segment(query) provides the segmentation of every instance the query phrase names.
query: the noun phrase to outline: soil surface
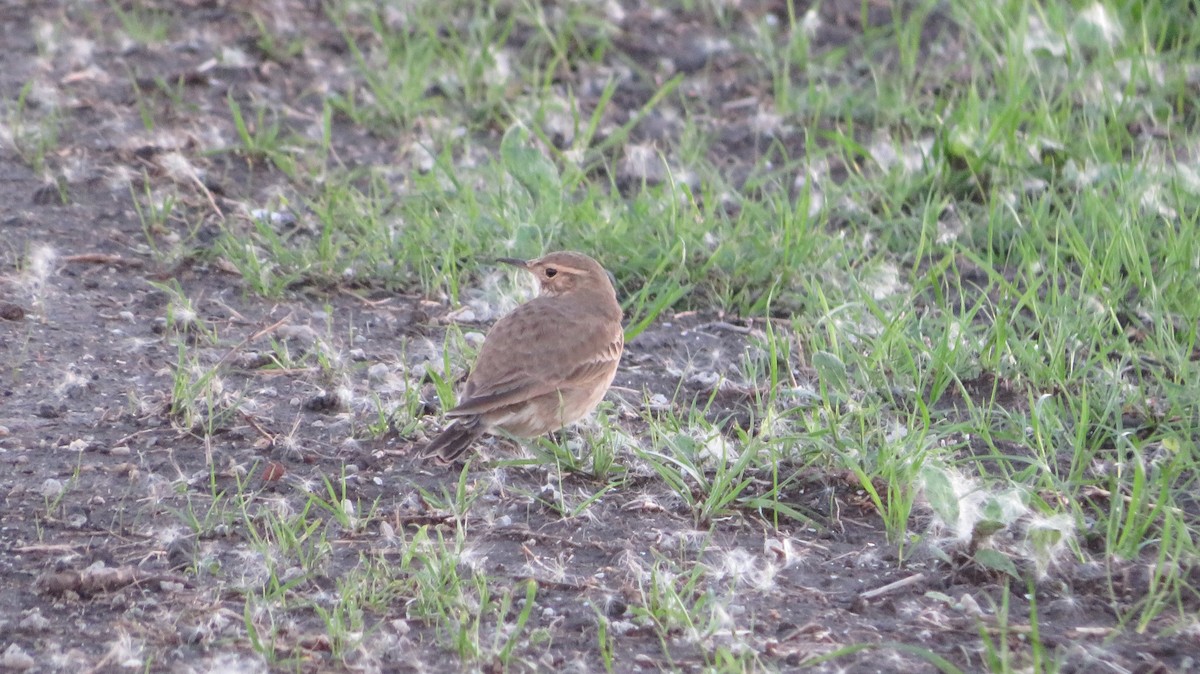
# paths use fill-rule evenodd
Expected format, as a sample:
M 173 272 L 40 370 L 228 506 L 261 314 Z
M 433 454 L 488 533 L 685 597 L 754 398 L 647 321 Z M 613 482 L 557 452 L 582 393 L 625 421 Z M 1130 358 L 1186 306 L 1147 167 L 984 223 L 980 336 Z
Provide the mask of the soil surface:
M 284 670 L 445 671 L 460 662 L 408 596 L 366 613 L 364 646 L 335 659 L 322 614 L 344 569 L 374 558 L 400 567 L 408 539 L 420 530 L 453 538 L 457 522 L 465 521 L 465 563 L 520 599 L 532 578 L 537 598 L 526 629 L 545 638 L 519 644 L 513 669 L 602 671 L 598 615 L 608 619 L 615 670 L 703 670 L 721 653 L 753 649 L 758 668 L 789 670 L 807 662 L 816 671 L 931 671 L 935 665 L 909 648 L 924 648 L 967 670 L 984 669 L 987 650 L 1026 653 L 1034 636 L 1070 671 L 1175 671 L 1190 667 L 1200 646 L 1194 627 L 1159 636 L 1163 625 L 1119 626 L 1117 614 L 1153 582 L 1149 563 L 1061 564 L 1032 592 L 998 573 L 924 550 L 898 550 L 854 477 L 785 461 L 783 501 L 808 519 L 777 518 L 747 505 L 707 522 L 623 447 L 616 456 L 632 473 L 618 491 L 585 474 L 561 471 L 497 443 L 484 446 L 465 472 L 423 462 L 417 450 L 439 425 L 437 396 L 428 378 L 417 391 L 425 414 L 381 434 L 378 401 L 404 395 L 388 386 L 441 357 L 442 335 L 458 306 L 374 288 L 298 288 L 283 301 L 261 299 L 213 255 L 164 256 L 151 244 L 182 235 L 201 250 L 238 206 L 288 188 L 285 176 L 232 154 L 206 154 L 211 133 L 232 137 L 227 93 L 294 105 L 298 117 L 313 113 L 312 101 L 292 99 L 299 82 L 349 58 L 340 35 L 313 3 L 263 3 L 264 11 L 288 12 L 306 35 L 307 58 L 278 63 L 253 50 L 253 25 L 229 2 L 187 1 L 171 5 L 185 31 L 157 47 L 120 44 L 104 34 L 118 22 L 109 3 L 0 3 L 0 93 L 10 104 L 22 97 L 63 117 L 43 167 L 5 145 L 0 165 L 0 569 L 0 669 L 35 671 L 258 671 L 268 665 L 247 629 L 247 600 L 284 581 L 313 607 L 274 627 L 274 666 Z M 765 324 L 706 311 L 664 316 L 630 344 L 600 423 L 579 431 L 584 441 L 615 427 L 633 439 L 646 432 L 645 411 L 699 409 L 733 435 L 747 426 L 760 385 L 743 379 L 743 355 L 760 348 Z M 276 569 L 255 544 L 272 518 L 295 516 L 316 491 L 331 508 L 358 508 L 350 519 L 322 514 L 330 560 L 313 569 Z M 703 571 L 700 590 L 676 581 L 708 625 L 702 638 L 675 627 L 668 644 L 639 617 L 649 570 L 660 559 Z M 737 55 L 694 55 L 693 31 L 716 33 L 680 12 L 672 32 L 631 15 L 616 42 L 633 59 L 669 58 L 736 79 Z M 208 213 L 191 232 L 145 232 L 130 195 L 195 178 L 172 172 L 177 154 L 205 168 L 188 208 Z M 130 77 L 181 82 L 184 103 L 152 133 L 141 121 Z M 199 411 L 188 428 L 173 408 L 183 343 L 188 364 L 218 373 L 204 385 L 220 408 Z M 821 3 L 828 20 L 817 44 L 836 45 L 864 14 L 856 1 Z M 345 161 L 368 161 L 380 151 L 371 135 L 341 125 L 334 143 Z M 726 135 L 730 162 L 752 164 L 762 146 L 733 115 Z M 243 50 L 246 64 L 214 66 L 204 63 L 224 46 Z M 511 628 L 519 607 L 483 629 L 489 641 Z M 810 659 L 854 643 L 870 647 L 815 664 Z M 233 494 L 246 495 L 237 518 L 219 520 Z M 742 497 L 768 492 L 772 476 L 760 475 Z M 173 308 L 175 282 L 193 312 L 182 316 Z M 1037 597 L 1038 634 L 1030 635 L 1030 597 Z M 467 512 L 446 505 L 460 488 L 466 494 Z M 466 333 L 487 330 L 482 321 L 456 323 Z M 50 52 L 37 36 L 50 32 L 59 44 Z M 802 386 L 811 376 L 799 365 L 790 375 Z M 716 587 L 717 606 L 695 600 Z M 793 457 L 804 457 L 804 437 L 795 437 Z M 342 363 L 332 379 L 322 357 Z M 281 349 L 298 367 L 278 367 Z M 779 11 L 762 2 L 747 11 Z

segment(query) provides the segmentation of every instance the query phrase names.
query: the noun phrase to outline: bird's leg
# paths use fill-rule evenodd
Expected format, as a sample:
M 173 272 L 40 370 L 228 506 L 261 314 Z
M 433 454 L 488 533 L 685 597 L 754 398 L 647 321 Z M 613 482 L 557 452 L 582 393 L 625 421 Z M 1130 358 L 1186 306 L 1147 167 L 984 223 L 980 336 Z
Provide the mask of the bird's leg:
M 509 453 L 518 454 L 522 452 L 523 446 L 520 440 L 512 436 L 504 435 L 496 435 L 492 437 L 491 441 L 500 448 L 507 450 Z

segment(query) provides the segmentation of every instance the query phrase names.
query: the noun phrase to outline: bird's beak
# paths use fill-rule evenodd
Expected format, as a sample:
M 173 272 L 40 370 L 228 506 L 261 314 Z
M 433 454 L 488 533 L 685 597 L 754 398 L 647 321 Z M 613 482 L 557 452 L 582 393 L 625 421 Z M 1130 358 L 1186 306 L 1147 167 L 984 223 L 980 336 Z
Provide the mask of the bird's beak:
M 502 263 L 507 264 L 525 269 L 529 268 L 528 267 L 528 262 L 525 260 L 514 258 L 499 258 L 495 261 Z

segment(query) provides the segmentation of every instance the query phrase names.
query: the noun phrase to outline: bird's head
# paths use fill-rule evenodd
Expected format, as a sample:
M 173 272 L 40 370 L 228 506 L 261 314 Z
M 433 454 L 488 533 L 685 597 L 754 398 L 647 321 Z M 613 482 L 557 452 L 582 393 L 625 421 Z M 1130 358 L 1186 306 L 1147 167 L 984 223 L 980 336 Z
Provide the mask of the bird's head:
M 548 254 L 540 258 L 529 260 L 510 258 L 499 258 L 499 262 L 519 267 L 530 272 L 537 278 L 542 295 L 553 296 L 585 291 L 606 291 L 611 295 L 616 295 L 609 274 L 601 265 L 589 256 L 576 252 L 562 251 Z

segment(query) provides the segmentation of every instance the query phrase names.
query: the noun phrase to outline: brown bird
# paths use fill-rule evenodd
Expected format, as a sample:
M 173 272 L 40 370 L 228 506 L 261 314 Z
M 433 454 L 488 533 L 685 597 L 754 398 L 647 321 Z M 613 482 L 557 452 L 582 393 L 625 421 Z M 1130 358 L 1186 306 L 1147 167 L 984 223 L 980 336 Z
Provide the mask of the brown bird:
M 608 273 L 593 259 L 578 252 L 555 252 L 534 260 L 503 258 L 497 260 L 532 272 L 539 281 L 540 295 L 499 320 L 489 331 L 457 406 L 446 414 L 456 420 L 428 445 L 424 454 L 446 464 L 455 460 L 478 438 L 497 429 L 524 438 L 537 437 L 572 424 L 593 411 L 612 383 L 623 348 L 622 312 Z

